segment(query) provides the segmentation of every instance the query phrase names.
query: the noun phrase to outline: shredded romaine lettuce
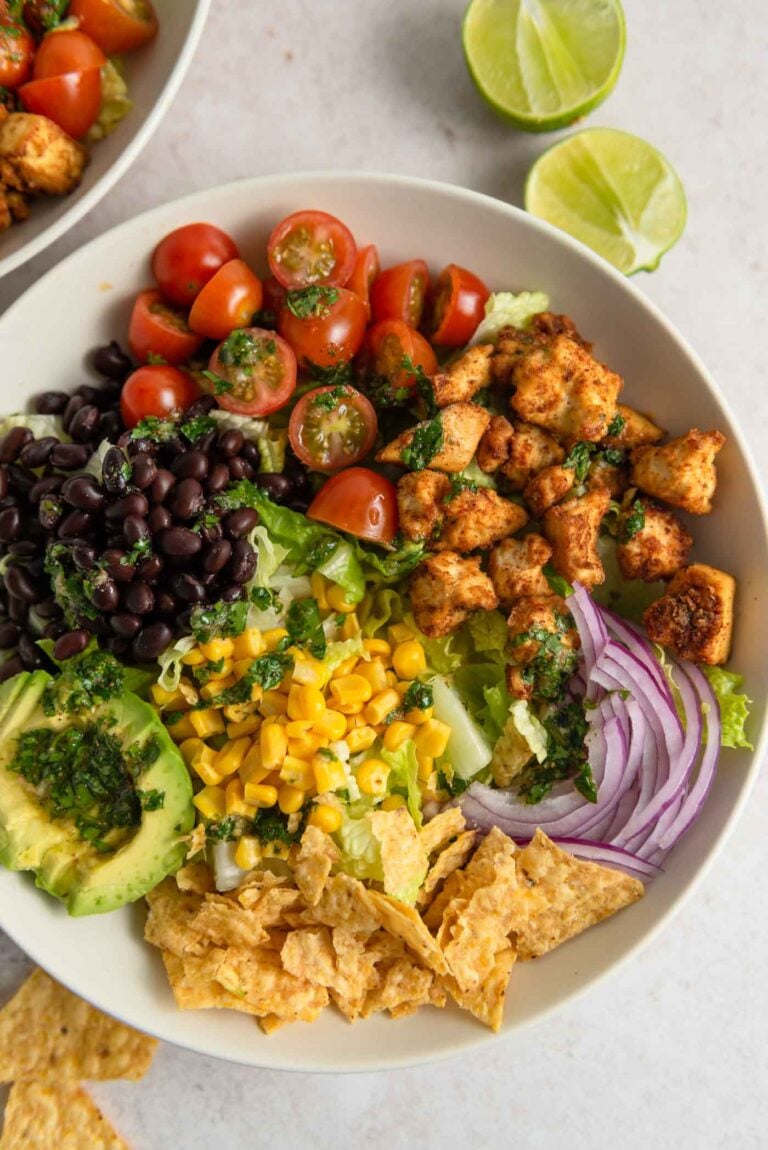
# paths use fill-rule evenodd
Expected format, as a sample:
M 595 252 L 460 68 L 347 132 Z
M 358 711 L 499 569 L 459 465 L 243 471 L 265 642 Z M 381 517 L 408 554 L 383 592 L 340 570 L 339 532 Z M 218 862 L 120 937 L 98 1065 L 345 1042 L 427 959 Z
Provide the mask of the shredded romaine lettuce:
M 721 747 L 754 749 L 745 732 L 745 726 L 748 718 L 751 701 L 746 695 L 738 692 L 744 681 L 744 676 L 720 667 L 701 667 L 718 699 L 720 709 L 721 731 Z
M 170 692 L 178 688 L 183 672 L 182 658 L 197 645 L 197 641 L 191 634 L 177 640 L 175 644 L 168 648 L 159 656 L 158 660 L 161 670 L 157 681 L 162 688 Z
M 404 791 L 408 811 L 417 827 L 422 826 L 421 794 L 418 782 L 418 765 L 414 740 L 408 739 L 395 751 L 381 750 L 381 758 L 390 768 L 388 783 L 388 791 L 399 790 Z M 418 886 L 424 877 L 421 875 Z
M 528 745 L 531 753 L 541 763 L 546 760 L 548 751 L 548 739 L 546 729 L 533 712 L 528 702 L 520 699 L 516 699 L 509 705 L 509 717 L 513 726 Z
M 128 96 L 128 88 L 122 73 L 122 63 L 117 56 L 108 59 L 101 71 L 102 98 L 98 117 L 88 132 L 88 141 L 97 141 L 110 134 L 133 108 L 133 102 Z
M 505 291 L 491 294 L 485 306 L 485 315 L 475 332 L 471 344 L 494 342 L 500 330 L 506 326 L 525 327 L 536 314 L 549 309 L 549 298 L 544 292 L 526 292 L 516 293 Z
M 342 809 L 342 823 L 336 834 L 337 841 L 342 853 L 339 868 L 350 876 L 363 880 L 383 881 L 383 874 L 380 849 L 379 844 L 373 833 L 370 820 L 366 816 L 371 807 L 371 803 L 362 799 Z
M 70 438 L 64 430 L 63 422 L 60 416 L 24 412 L 13 414 L 0 418 L 0 437 L 4 436 L 15 427 L 25 427 L 32 431 L 36 438 L 54 436 L 63 442 L 70 442 Z

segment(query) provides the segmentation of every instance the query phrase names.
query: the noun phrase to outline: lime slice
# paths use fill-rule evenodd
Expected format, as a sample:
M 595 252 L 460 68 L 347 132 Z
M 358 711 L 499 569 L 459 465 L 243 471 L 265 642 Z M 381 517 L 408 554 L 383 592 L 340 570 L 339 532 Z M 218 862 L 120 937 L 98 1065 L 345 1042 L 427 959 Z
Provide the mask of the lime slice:
M 563 128 L 598 105 L 612 90 L 620 72 L 625 46 L 625 22 L 620 0 L 471 0 L 463 21 L 463 44 L 468 68 L 482 95 L 494 108 L 523 130 L 539 132 Z
M 626 274 L 655 269 L 664 253 L 673 246 L 684 230 L 687 209 L 684 189 L 675 170 L 659 151 L 641 138 L 617 129 L 595 128 L 578 132 L 547 150 L 534 164 L 528 176 L 525 189 L 525 206 L 527 210 L 580 240 Z

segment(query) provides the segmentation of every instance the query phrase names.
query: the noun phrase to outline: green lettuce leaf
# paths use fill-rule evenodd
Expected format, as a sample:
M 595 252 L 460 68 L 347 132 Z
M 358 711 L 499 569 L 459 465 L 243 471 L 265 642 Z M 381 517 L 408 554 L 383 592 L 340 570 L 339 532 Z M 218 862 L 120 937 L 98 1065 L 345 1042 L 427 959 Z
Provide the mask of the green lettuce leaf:
M 111 133 L 133 108 L 133 102 L 128 96 L 128 88 L 122 72 L 122 63 L 119 58 L 113 57 L 108 59 L 101 71 L 102 98 L 98 117 L 88 132 L 88 140 L 93 141 L 100 140 Z
M 418 782 L 418 765 L 414 740 L 409 739 L 393 752 L 382 749 L 381 758 L 390 768 L 388 791 L 397 790 L 404 793 L 408 810 L 417 828 L 422 826 L 421 794 Z M 420 877 L 418 885 L 424 877 Z
M 383 874 L 379 842 L 373 834 L 370 820 L 366 816 L 372 805 L 361 800 L 344 808 L 342 812 L 342 823 L 336 834 L 336 840 L 342 852 L 339 868 L 345 873 L 361 880 L 383 881 Z
M 471 342 L 474 344 L 495 341 L 501 329 L 506 326 L 523 327 L 528 325 L 533 316 L 549 309 L 549 298 L 545 293 L 524 291 L 520 293 L 506 292 L 492 293 L 485 305 L 485 316 L 476 330 Z
M 509 631 L 505 618 L 499 610 L 493 611 L 478 611 L 469 618 L 466 625 L 467 630 L 473 642 L 475 650 L 479 653 L 491 651 L 496 653 L 501 660 L 509 638 Z
M 751 701 L 746 695 L 738 692 L 744 681 L 744 676 L 718 667 L 701 666 L 701 669 L 706 676 L 718 700 L 720 708 L 721 728 L 721 747 L 754 749 L 745 732 L 745 726 L 748 718 Z
M 374 638 L 380 630 L 391 623 L 402 622 L 404 615 L 403 596 L 392 588 L 380 588 L 367 596 L 363 613 L 362 626 L 362 633 L 367 638 Z

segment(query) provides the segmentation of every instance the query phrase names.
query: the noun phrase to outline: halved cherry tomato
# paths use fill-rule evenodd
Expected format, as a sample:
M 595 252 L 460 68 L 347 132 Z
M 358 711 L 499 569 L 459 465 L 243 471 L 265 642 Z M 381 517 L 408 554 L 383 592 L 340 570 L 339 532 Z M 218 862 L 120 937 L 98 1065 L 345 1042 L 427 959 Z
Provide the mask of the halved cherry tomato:
M 347 533 L 366 540 L 385 545 L 390 545 L 398 529 L 398 516 L 395 484 L 368 468 L 353 467 L 346 469 L 331 477 L 323 486 L 314 498 L 307 511 L 308 518 L 322 522 Z
M 102 68 L 106 63 L 106 57 L 100 48 L 87 34 L 75 29 L 61 29 L 48 33 L 38 46 L 34 61 L 33 78 L 39 80 L 75 72 L 81 72 L 91 68 Z
M 291 345 L 301 366 L 330 367 L 350 362 L 362 345 L 367 323 L 367 315 L 364 302 L 352 292 L 342 288 L 311 287 L 302 292 L 289 293 L 278 317 L 278 331 Z
M 166 417 L 190 406 L 200 395 L 199 387 L 192 377 L 176 367 L 168 365 L 147 365 L 139 368 L 128 377 L 121 392 L 120 403 L 122 418 L 127 427 L 131 428 L 148 416 Z
M 190 307 L 203 287 L 224 264 L 239 257 L 238 249 L 231 237 L 215 226 L 205 223 L 192 223 L 178 228 L 166 235 L 155 248 L 152 258 L 152 271 L 161 290 L 168 300 L 181 306 Z
M 368 455 L 376 439 L 378 425 L 375 410 L 367 398 L 353 387 L 343 385 L 320 387 L 306 393 L 294 407 L 289 424 L 289 440 L 294 453 L 307 467 L 320 472 L 331 473 L 359 462 Z
M 150 0 L 70 0 L 68 15 L 79 19 L 79 27 L 86 33 L 109 55 L 130 52 L 141 47 L 157 34 L 158 20 Z
M 371 315 L 370 292 L 371 286 L 376 277 L 380 274 L 380 262 L 378 250 L 376 245 L 370 244 L 358 250 L 354 268 L 346 287 L 365 302 L 369 320 Z
M 271 272 L 280 283 L 289 290 L 302 288 L 315 284 L 339 287 L 344 286 L 352 274 L 357 251 L 354 239 L 347 226 L 331 215 L 322 211 L 308 210 L 293 213 L 280 222 L 272 232 L 267 245 L 267 255 Z
M 18 89 L 19 96 L 26 111 L 46 116 L 72 137 L 78 139 L 85 135 L 98 117 L 101 104 L 101 69 L 91 68 L 84 71 L 65 74 L 28 82 Z
M 262 281 L 263 292 L 262 309 L 272 317 L 275 323 L 284 304 L 286 295 L 286 290 L 271 274 Z
M 274 332 L 254 327 L 235 329 L 217 348 L 210 359 L 209 370 L 214 377 L 214 390 L 220 406 L 232 412 L 259 417 L 266 415 L 282 407 L 295 390 L 297 370 L 296 358 L 290 346 Z
M 169 305 L 158 290 L 151 289 L 140 292 L 135 301 L 129 325 L 128 340 L 132 355 L 140 362 L 145 362 L 153 355 L 161 357 L 171 365 L 182 364 L 195 353 L 203 341 L 203 336 L 191 330 L 183 312 Z
M 454 264 L 449 264 L 441 273 L 436 282 L 428 307 L 426 328 L 432 342 L 444 347 L 459 347 L 465 345 L 471 338 L 483 317 L 485 305 L 490 293 L 485 284 L 471 272 Z
M 25 82 L 31 73 L 35 47 L 35 41 L 28 29 L 20 24 L 3 22 L 0 26 L 0 86 L 10 89 L 14 89 Z
M 429 285 L 429 273 L 426 263 L 418 258 L 384 270 L 375 280 L 371 288 L 370 298 L 372 315 L 374 323 L 392 319 L 402 321 L 412 328 L 418 327 L 422 318 L 426 296 Z
M 400 320 L 388 320 L 369 327 L 364 350 L 365 365 L 371 374 L 388 383 L 393 390 L 415 388 L 418 374 L 413 369 L 420 369 L 429 378 L 437 372 L 438 366 L 435 354 L 427 340 Z
M 234 329 L 247 326 L 262 305 L 263 293 L 261 282 L 243 260 L 235 259 L 223 265 L 205 285 L 194 301 L 189 317 L 189 326 L 201 335 L 211 339 L 222 340 Z

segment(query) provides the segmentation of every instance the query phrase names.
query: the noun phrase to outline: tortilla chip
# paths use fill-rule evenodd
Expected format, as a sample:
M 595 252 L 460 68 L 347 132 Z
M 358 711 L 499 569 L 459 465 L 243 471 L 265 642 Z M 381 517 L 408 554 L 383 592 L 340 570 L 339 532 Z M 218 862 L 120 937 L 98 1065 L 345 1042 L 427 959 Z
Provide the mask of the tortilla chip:
M 465 829 L 466 821 L 463 812 L 460 807 L 448 807 L 437 814 L 421 828 L 420 835 L 423 848 L 426 854 L 430 855 L 444 848 L 448 843 Z
M 216 980 L 228 991 L 248 1004 L 258 1015 L 274 1015 L 284 1021 L 313 1021 L 330 1001 L 327 990 L 295 976 L 283 969 L 279 953 L 267 950 L 244 950 L 229 948 L 216 973 Z
M 207 894 L 193 921 L 192 926 L 203 938 L 206 942 L 221 946 L 257 947 L 267 941 L 269 936 L 258 913 L 261 903 L 256 903 L 256 908 L 249 909 L 230 899 L 219 895 Z
M 374 836 L 379 843 L 385 892 L 402 901 L 413 904 L 428 869 L 428 860 L 417 829 L 406 807 L 402 807 L 389 811 L 378 810 L 368 814 Z
M 175 878 L 178 890 L 200 894 L 205 894 L 214 890 L 214 884 L 212 871 L 204 861 L 189 863 L 176 872 Z
M 130 1150 L 127 1144 L 114 1129 L 87 1093 L 77 1084 L 68 1082 L 44 1083 L 34 1080 L 25 1080 L 14 1083 L 6 1104 L 0 1150 L 68 1150 Z
M 340 860 L 341 856 L 339 850 L 331 837 L 319 828 L 309 824 L 303 833 L 297 860 L 293 869 L 294 880 L 308 906 L 315 906 L 320 898 L 330 875 L 332 866 Z
M 425 907 L 430 903 L 433 893 L 439 884 L 460 868 L 464 866 L 475 845 L 477 833 L 474 829 L 462 833 L 452 842 L 442 849 L 435 862 L 429 870 L 417 897 L 416 903 L 418 907 Z
M 149 905 L 149 911 L 145 925 L 145 940 L 153 945 L 180 955 L 200 953 L 205 944 L 193 924 L 202 903 L 202 896 L 190 891 L 183 891 L 179 889 L 174 878 L 167 878 L 147 894 L 146 898 Z
M 362 1006 L 367 990 L 375 979 L 373 963 L 367 956 L 363 944 L 347 931 L 337 927 L 332 933 L 326 926 L 293 931 L 287 938 L 281 953 L 281 960 L 285 969 L 298 977 L 333 991 L 350 1004 L 358 1002 Z
M 206 826 L 202 823 L 198 823 L 189 834 L 182 837 L 181 841 L 185 843 L 186 847 L 186 861 L 192 858 L 196 855 L 205 850 L 206 844 Z
M 38 969 L 29 978 L 0 1012 L 0 1082 L 7 1083 L 23 1077 L 35 1077 L 38 1081 L 125 1078 L 135 1080 L 141 1079 L 149 1068 L 158 1045 L 157 1041 L 109 1017 L 76 996 Z
M 237 898 L 240 905 L 252 912 L 254 917 L 265 928 L 283 925 L 287 912 L 303 907 L 301 895 L 298 889 L 285 885 L 285 876 L 272 876 L 279 880 L 279 884 L 268 879 L 239 888 L 237 892 Z
M 268 1036 L 273 1033 L 285 1024 L 284 1020 L 274 1015 L 266 1015 L 257 1019 L 258 1024 L 265 1035 Z
M 516 953 L 513 947 L 508 946 L 496 953 L 493 968 L 478 988 L 464 992 L 453 977 L 448 976 L 443 980 L 457 1004 L 470 1012 L 477 1018 L 496 1032 L 501 1028 L 505 996 L 512 968 L 516 959 Z
M 161 952 L 167 975 L 176 1003 L 180 1009 L 199 1009 L 226 1008 L 252 1014 L 257 1013 L 248 1003 L 225 990 L 212 976 L 212 965 L 215 961 L 214 973 L 225 956 L 225 951 L 216 949 L 209 954 L 201 957 L 188 957 L 182 958 L 167 951 Z
M 367 899 L 367 892 L 362 882 L 340 872 L 329 879 L 318 903 L 302 915 L 303 923 L 307 925 L 318 923 L 333 927 L 342 927 L 356 934 L 371 935 L 381 924 L 378 915 Z
M 385 894 L 372 890 L 365 890 L 365 897 L 372 915 L 376 915 L 386 930 L 403 941 L 421 960 L 424 965 L 439 974 L 447 973 L 447 964 L 441 949 L 429 932 L 417 911 L 412 907 L 398 901 Z
M 531 841 L 517 856 L 518 890 L 514 900 L 512 926 L 519 959 L 524 960 L 543 955 L 565 941 L 641 898 L 645 890 L 642 883 L 620 871 L 591 862 L 579 860 L 554 844 L 541 829 L 537 829 Z

